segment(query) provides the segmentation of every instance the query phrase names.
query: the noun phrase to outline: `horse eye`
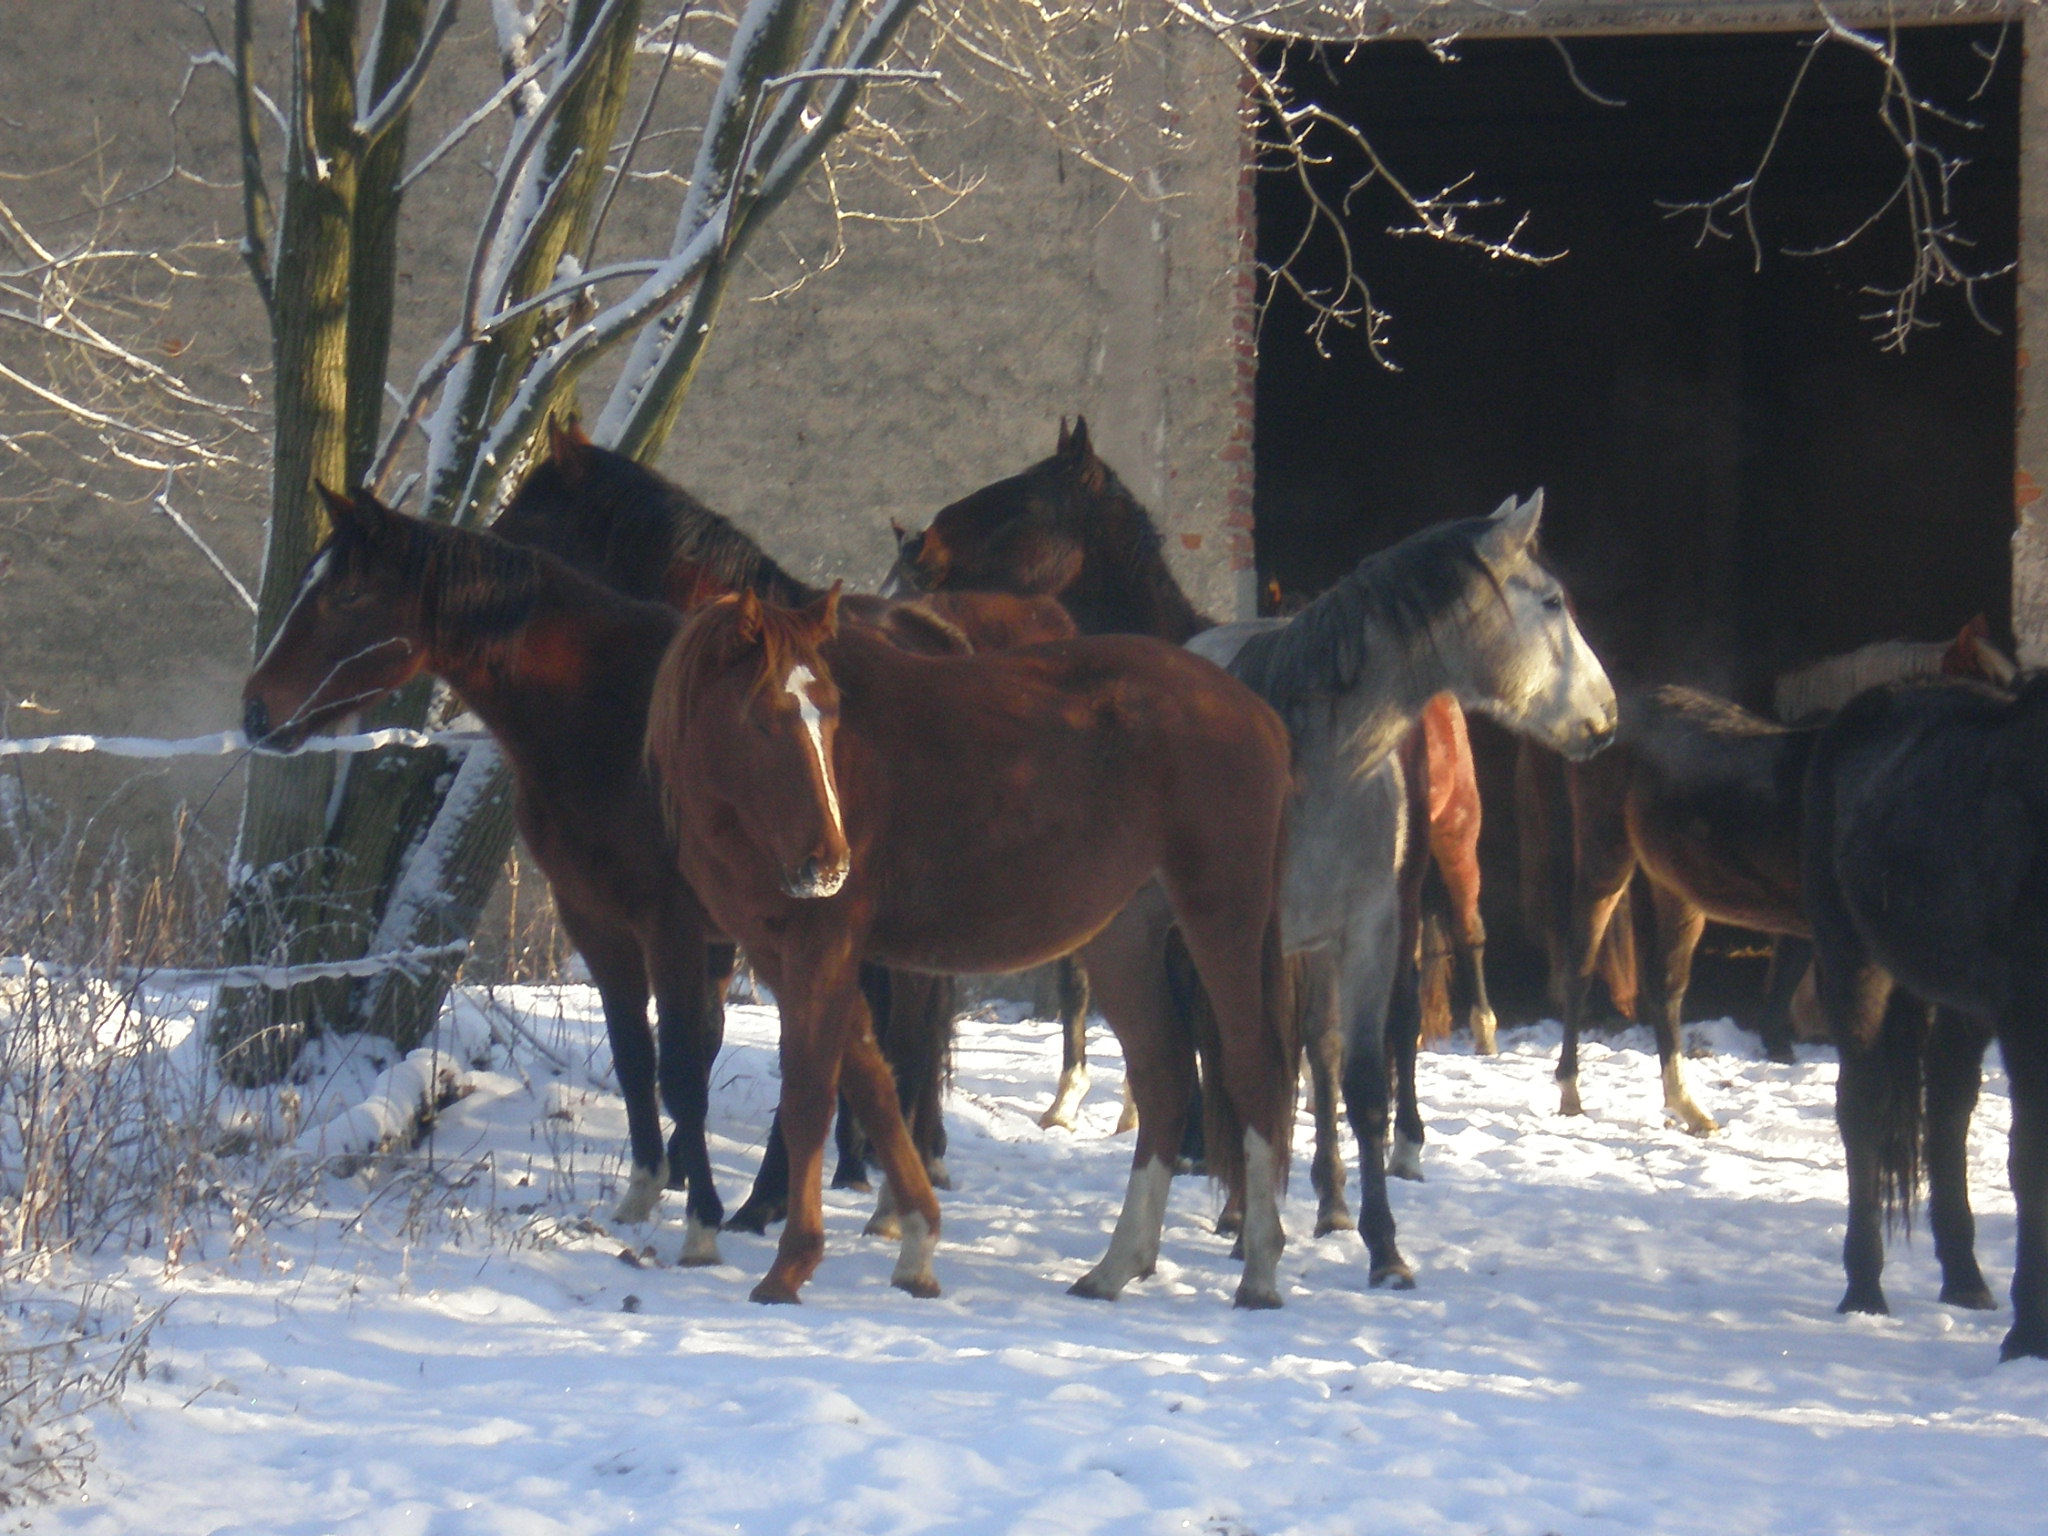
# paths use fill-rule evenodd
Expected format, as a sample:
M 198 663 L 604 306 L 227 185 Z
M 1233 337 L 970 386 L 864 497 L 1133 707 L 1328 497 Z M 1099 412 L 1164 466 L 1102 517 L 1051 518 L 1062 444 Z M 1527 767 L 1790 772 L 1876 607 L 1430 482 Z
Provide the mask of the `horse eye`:
M 1553 593 L 1545 597 L 1542 601 L 1542 607 L 1549 612 L 1561 612 L 1564 608 L 1564 601 L 1561 595 Z

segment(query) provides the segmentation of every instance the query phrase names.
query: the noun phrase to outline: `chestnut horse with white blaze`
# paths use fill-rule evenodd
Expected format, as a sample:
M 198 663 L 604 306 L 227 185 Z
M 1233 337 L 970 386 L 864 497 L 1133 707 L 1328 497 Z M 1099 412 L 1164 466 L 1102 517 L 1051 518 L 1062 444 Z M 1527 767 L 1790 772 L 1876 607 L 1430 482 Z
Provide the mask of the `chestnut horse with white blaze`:
M 970 658 L 911 656 L 837 620 L 837 594 L 799 611 L 764 604 L 749 592 L 700 607 L 678 634 L 657 677 L 647 749 L 674 829 L 679 866 L 721 927 L 744 946 L 782 1007 L 782 1120 L 791 1158 L 790 1215 L 773 1265 L 753 1299 L 787 1303 L 812 1274 L 824 1253 L 820 1190 L 823 1142 L 841 1072 L 853 1105 L 869 1128 L 897 1199 L 903 1241 L 893 1281 L 914 1295 L 937 1295 L 931 1267 L 939 1207 L 898 1113 L 897 1099 L 877 1047 L 856 972 L 862 958 L 933 972 L 1010 972 L 1079 950 L 1114 991 L 1129 965 L 1088 945 L 1141 890 L 1156 879 L 1180 926 L 1218 1020 L 1217 1110 L 1238 1131 L 1213 1149 L 1247 1188 L 1246 1263 L 1237 1301 L 1246 1307 L 1280 1305 L 1278 1202 L 1292 1117 L 1293 1045 L 1286 1006 L 1277 900 L 1290 781 L 1289 740 L 1280 719 L 1244 686 L 1211 664 L 1160 641 L 1115 636 L 1038 645 Z M 1169 1016 L 1163 1008 L 1121 1037 L 1143 1112 L 1135 1170 L 1157 1156 L 1142 1125 L 1176 1122 L 1187 1088 L 1172 1066 L 1185 1045 L 1167 1036 Z M 1142 1225 L 1155 1245 L 1159 1211 L 1127 1208 L 1118 1230 Z M 1180 1097 L 1153 1119 L 1147 1099 Z

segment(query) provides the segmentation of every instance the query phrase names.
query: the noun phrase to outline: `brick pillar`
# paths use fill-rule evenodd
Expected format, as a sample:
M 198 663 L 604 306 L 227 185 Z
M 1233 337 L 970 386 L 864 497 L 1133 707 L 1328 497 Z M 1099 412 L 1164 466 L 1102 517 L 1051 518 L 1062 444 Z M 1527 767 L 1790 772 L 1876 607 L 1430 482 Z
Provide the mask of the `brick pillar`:
M 1257 574 L 1254 553 L 1253 495 L 1255 479 L 1253 444 L 1258 352 L 1256 246 L 1257 106 L 1249 79 L 1241 82 L 1236 213 L 1239 250 L 1232 285 L 1231 342 L 1234 363 L 1233 412 L 1228 441 L 1220 453 L 1230 474 L 1225 512 L 1226 546 L 1237 618 L 1254 618 L 1258 610 Z

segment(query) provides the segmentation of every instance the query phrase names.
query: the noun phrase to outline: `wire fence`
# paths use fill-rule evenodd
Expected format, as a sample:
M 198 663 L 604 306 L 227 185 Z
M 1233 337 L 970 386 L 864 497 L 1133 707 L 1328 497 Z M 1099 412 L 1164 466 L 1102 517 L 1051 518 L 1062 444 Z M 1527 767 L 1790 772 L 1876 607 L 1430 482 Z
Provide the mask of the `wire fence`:
M 352 959 L 296 964 L 255 964 L 205 969 L 139 968 L 119 973 L 92 972 L 107 981 L 168 986 L 200 983 L 236 988 L 284 991 L 315 981 L 371 978 L 396 971 L 420 978 L 436 963 L 465 956 L 469 948 L 467 941 L 376 953 Z M 31 738 L 0 738 L 0 759 L 56 754 L 97 754 L 129 759 L 159 759 L 225 757 L 257 751 L 238 730 L 178 739 L 68 734 Z M 353 734 L 311 737 L 295 750 L 302 753 L 359 754 L 395 748 L 439 747 L 460 752 L 490 740 L 488 732 L 461 730 L 422 731 L 406 728 L 387 728 Z M 85 971 L 25 957 L 0 958 L 0 973 L 56 980 L 85 976 Z

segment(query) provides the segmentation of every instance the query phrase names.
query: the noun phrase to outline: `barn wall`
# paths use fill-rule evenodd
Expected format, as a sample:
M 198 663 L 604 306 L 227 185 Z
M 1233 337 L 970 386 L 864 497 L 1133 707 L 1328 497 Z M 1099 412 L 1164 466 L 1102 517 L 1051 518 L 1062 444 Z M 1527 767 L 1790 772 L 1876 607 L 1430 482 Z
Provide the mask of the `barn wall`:
M 1086 413 L 1099 447 L 1161 520 L 1175 567 L 1203 607 L 1228 612 L 1235 601 L 1228 540 L 1250 547 L 1234 314 L 1240 302 L 1238 82 L 1225 54 L 1185 31 L 1167 36 L 1128 98 L 1168 105 L 1183 147 L 1168 154 L 1155 133 L 1114 153 L 1137 171 L 1135 191 L 1065 155 L 1016 103 L 985 91 L 925 112 L 919 149 L 928 166 L 980 178 L 980 186 L 930 229 L 851 225 L 846 257 L 785 297 L 761 300 L 797 270 L 780 241 L 814 259 L 830 244 L 818 206 L 795 198 L 736 293 L 660 465 L 809 577 L 871 586 L 890 560 L 889 519 L 920 525 L 941 505 L 1050 453 L 1062 414 Z M 0 683 L 10 735 L 72 730 L 182 736 L 231 727 L 249 654 L 249 616 L 192 547 L 128 488 L 94 482 L 47 498 L 20 456 L 0 451 Z M 190 57 L 211 45 L 192 9 L 172 0 L 21 7 L 0 57 L 0 172 L 44 173 L 0 190 L 30 221 L 77 213 L 102 163 L 124 192 L 159 177 L 172 157 L 174 100 Z M 453 156 L 409 204 L 394 373 L 403 378 L 445 329 L 472 250 L 474 219 L 496 148 L 486 137 Z M 268 343 L 255 293 L 229 247 L 200 262 L 213 276 L 182 288 L 148 341 L 208 391 L 236 393 L 241 372 L 267 389 Z M 116 802 L 112 823 L 152 836 L 175 800 L 209 798 L 214 822 L 227 826 L 240 793 L 213 762 L 135 776 L 132 764 L 79 758 L 28 763 L 29 788 L 92 809 Z M 261 559 L 264 482 L 254 471 L 180 489 L 180 506 L 252 589 Z M 494 78 L 487 8 L 466 6 L 419 107 L 416 152 L 453 124 Z M 236 193 L 183 180 L 124 207 L 125 236 L 144 245 L 241 231 Z M 198 72 L 176 127 L 183 166 L 226 181 L 236 166 L 231 115 L 218 74 Z M 627 195 L 612 227 L 663 237 L 673 211 Z M 277 70 L 285 10 L 259 7 L 259 46 Z M 23 363 L 30 343 L 18 328 L 0 327 L 0 362 Z M 0 382 L 0 412 L 19 402 Z

